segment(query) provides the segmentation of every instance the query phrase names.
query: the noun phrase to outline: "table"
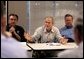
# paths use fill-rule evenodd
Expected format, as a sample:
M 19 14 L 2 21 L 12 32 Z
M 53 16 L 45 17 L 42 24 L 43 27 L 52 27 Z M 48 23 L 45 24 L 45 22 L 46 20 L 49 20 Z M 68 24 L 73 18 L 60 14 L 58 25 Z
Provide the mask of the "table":
M 54 55 L 58 56 L 56 55 L 61 51 L 67 49 L 71 49 L 79 47 L 74 43 L 68 43 L 64 45 L 59 43 L 27 43 L 27 46 L 31 48 L 33 52 L 32 57 L 38 58 L 47 57 L 44 55 L 46 51 L 48 52 L 52 52 L 53 51 L 53 56 L 55 51 L 57 53 Z M 48 53 L 50 54 L 45 54 L 47 55 L 52 54 L 52 53 Z M 42 53 L 44 50 L 44 54 Z
M 59 54 L 59 51 L 61 51 L 66 49 L 73 49 L 73 48 L 77 48 L 78 47 L 75 43 L 67 43 L 68 44 L 63 45 L 59 43 L 26 43 L 26 42 L 21 42 L 22 47 L 24 47 L 26 50 L 33 51 L 33 53 L 31 52 L 32 53 L 32 57 L 40 58 L 42 56 L 41 51 L 58 51 Z M 34 53 L 34 54 L 33 53 Z
M 68 43 L 64 45 L 59 43 L 27 43 L 27 46 L 31 48 L 33 50 L 56 50 L 69 49 L 77 48 L 78 46 L 74 43 Z

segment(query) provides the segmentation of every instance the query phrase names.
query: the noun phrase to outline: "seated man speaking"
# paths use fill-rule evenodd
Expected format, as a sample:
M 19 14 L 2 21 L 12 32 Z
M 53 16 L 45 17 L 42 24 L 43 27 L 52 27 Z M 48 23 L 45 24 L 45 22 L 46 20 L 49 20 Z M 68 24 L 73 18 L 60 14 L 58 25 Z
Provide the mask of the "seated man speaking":
M 46 43 L 59 42 L 63 44 L 67 43 L 67 40 L 62 37 L 60 33 L 58 28 L 54 26 L 52 25 L 54 25 L 54 21 L 53 17 L 49 16 L 45 18 L 44 21 L 44 25 L 36 29 L 36 30 L 33 36 L 31 36 L 27 33 L 26 32 L 24 36 L 25 36 L 26 39 L 27 37 L 28 42 L 33 42 L 42 43 Z M 45 55 L 47 55 L 51 56 L 49 54 L 53 54 L 52 53 L 49 53 Z

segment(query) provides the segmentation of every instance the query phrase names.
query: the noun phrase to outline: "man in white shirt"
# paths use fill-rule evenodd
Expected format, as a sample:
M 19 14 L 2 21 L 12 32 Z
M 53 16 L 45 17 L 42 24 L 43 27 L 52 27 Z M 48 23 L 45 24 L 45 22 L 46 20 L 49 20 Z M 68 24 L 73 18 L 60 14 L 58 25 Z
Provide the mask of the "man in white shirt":
M 49 16 L 47 17 L 45 17 L 44 21 L 44 25 L 36 29 L 36 30 L 33 36 L 30 36 L 28 33 L 24 35 L 25 37 L 26 38 L 27 38 L 29 42 L 33 42 L 44 43 L 48 43 L 55 42 L 59 42 L 63 44 L 64 44 L 68 41 L 62 37 L 60 33 L 58 28 L 54 26 L 54 22 L 53 17 Z
M 78 18 L 75 23 L 74 26 L 74 33 L 75 41 L 78 46 L 78 48 L 76 48 L 69 50 L 65 50 L 65 51 L 58 54 L 58 58 L 83 58 L 83 19 L 82 18 Z
M 44 25 L 36 29 L 36 30 L 33 36 L 31 36 L 27 33 L 26 35 L 25 33 L 25 38 L 28 39 L 28 42 L 32 42 L 37 43 L 35 42 L 40 43 L 51 43 L 55 42 L 53 43 L 59 42 L 63 44 L 66 44 L 67 42 L 67 40 L 62 37 L 60 33 L 58 28 L 54 26 L 54 21 L 53 17 L 49 16 L 47 17 L 45 17 L 44 21 Z M 40 57 L 50 57 L 54 55 L 54 51 L 42 51 L 42 53 Z M 40 53 L 39 52 L 39 54 L 40 54 Z M 35 53 L 35 55 L 36 55 L 36 54 Z M 43 56 L 44 55 L 46 56 Z
M 4 15 L 5 9 L 4 3 L 5 2 L 1 1 L 1 58 L 31 58 L 32 57 L 31 53 L 26 50 L 26 49 L 21 46 L 20 42 L 16 41 L 15 39 L 11 37 L 11 34 L 5 31 L 6 29 L 6 20 Z

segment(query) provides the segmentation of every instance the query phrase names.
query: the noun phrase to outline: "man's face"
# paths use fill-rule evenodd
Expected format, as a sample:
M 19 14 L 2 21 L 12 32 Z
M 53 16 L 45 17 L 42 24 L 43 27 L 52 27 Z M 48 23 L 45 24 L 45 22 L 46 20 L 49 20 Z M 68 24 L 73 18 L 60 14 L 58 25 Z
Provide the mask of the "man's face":
M 17 22 L 17 20 L 16 16 L 10 16 L 9 19 L 9 23 L 11 26 L 15 26 Z
M 65 18 L 65 25 L 70 26 L 72 26 L 73 20 L 71 16 L 69 16 Z
M 51 29 L 53 25 L 52 20 L 52 18 L 46 18 L 44 22 L 45 27 L 48 31 L 49 30 Z

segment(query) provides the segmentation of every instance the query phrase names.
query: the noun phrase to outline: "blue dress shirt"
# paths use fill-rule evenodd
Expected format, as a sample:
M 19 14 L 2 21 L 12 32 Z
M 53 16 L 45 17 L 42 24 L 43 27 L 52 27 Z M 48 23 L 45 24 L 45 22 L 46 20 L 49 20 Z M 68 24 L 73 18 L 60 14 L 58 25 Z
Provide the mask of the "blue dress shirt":
M 60 29 L 60 31 L 61 35 L 64 36 L 66 37 L 64 38 L 71 40 L 73 43 L 74 39 L 73 41 L 74 38 L 73 27 L 71 26 L 72 27 L 66 26 Z

